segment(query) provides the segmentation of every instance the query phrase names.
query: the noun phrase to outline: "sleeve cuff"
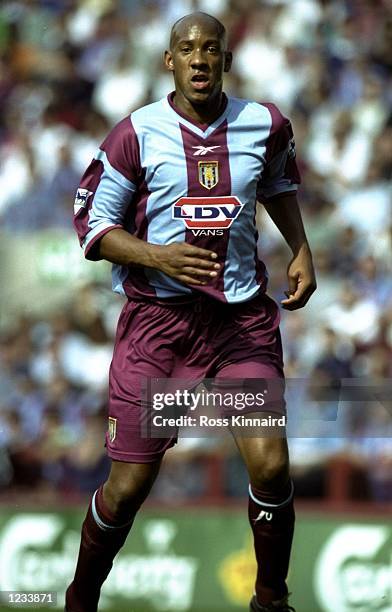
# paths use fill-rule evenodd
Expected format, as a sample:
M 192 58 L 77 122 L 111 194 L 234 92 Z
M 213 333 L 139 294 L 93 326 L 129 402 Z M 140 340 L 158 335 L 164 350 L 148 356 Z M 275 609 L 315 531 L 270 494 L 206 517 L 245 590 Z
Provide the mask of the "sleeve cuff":
M 99 253 L 97 248 L 99 240 L 107 233 L 116 228 L 122 229 L 123 225 L 117 224 L 112 225 L 110 224 L 101 225 L 94 230 L 90 231 L 88 235 L 87 235 L 83 244 L 84 255 L 87 260 L 96 261 L 103 259 L 103 258 L 99 256 Z
M 295 195 L 298 189 L 298 184 L 288 184 L 277 187 L 265 188 L 257 193 L 257 198 L 261 201 L 269 201 L 274 199 L 285 194 L 290 195 Z

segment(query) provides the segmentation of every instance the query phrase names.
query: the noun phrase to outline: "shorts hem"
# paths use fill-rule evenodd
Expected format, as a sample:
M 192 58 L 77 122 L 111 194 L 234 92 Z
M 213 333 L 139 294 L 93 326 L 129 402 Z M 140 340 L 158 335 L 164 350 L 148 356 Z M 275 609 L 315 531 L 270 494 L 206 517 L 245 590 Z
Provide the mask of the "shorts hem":
M 173 440 L 159 452 L 150 453 L 118 451 L 111 449 L 107 446 L 107 455 L 112 459 L 125 462 L 134 463 L 152 463 L 162 458 L 167 450 L 172 447 L 176 444 L 177 440 Z

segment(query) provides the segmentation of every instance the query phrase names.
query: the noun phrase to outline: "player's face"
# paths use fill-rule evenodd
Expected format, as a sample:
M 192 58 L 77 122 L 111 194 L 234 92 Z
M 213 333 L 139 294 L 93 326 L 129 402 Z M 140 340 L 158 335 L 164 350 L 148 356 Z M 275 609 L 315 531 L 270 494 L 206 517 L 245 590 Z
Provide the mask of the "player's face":
M 194 105 L 204 105 L 214 101 L 222 91 L 223 73 L 229 71 L 231 64 L 231 54 L 225 50 L 225 43 L 214 24 L 195 21 L 183 26 L 177 33 L 174 39 L 171 50 L 165 52 L 165 63 L 169 70 L 173 72 L 177 96 L 181 96 Z

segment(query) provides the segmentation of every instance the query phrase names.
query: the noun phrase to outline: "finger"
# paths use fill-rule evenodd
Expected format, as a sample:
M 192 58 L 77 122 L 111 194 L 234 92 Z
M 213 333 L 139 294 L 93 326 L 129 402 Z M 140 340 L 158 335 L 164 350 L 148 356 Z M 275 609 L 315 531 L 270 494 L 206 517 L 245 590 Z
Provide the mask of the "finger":
M 286 310 L 293 311 L 301 308 L 306 304 L 302 304 L 302 303 L 295 300 L 295 301 L 282 304 L 282 308 Z
M 218 271 L 213 271 L 197 268 L 185 266 L 182 271 L 184 273 L 187 275 L 196 276 L 203 276 L 216 277 L 218 273 L 216 272 Z
M 284 292 L 287 297 L 287 299 L 281 300 L 281 303 L 284 304 L 288 304 L 294 302 L 295 302 L 301 297 L 302 293 L 298 291 L 291 293 L 288 291 L 286 291 Z
M 184 266 L 191 266 L 196 268 L 200 268 L 212 270 L 212 269 L 219 270 L 221 266 L 217 263 L 213 261 L 211 261 L 200 259 L 188 257 L 183 257 L 185 258 L 180 259 Z
M 184 254 L 187 256 L 191 256 L 204 258 L 211 259 L 218 259 L 218 254 L 213 251 L 194 246 L 187 243 L 182 243 L 181 247 L 182 246 L 185 252 Z
M 301 303 L 305 296 L 306 295 L 302 292 L 298 291 L 293 294 L 289 295 L 290 296 L 286 299 L 281 301 L 282 305 L 288 305 Z
M 307 287 L 302 290 L 298 290 L 293 294 L 289 295 L 288 299 L 280 301 L 284 309 L 290 310 L 294 310 L 303 307 L 308 301 L 313 291 L 312 287 Z
M 286 294 L 288 299 L 282 301 L 286 302 L 293 301 L 297 301 L 299 300 L 309 292 L 310 294 L 311 290 L 311 286 L 309 284 L 299 283 L 294 289 L 284 293 Z
M 195 285 L 202 286 L 207 285 L 207 281 L 198 279 L 184 274 L 182 274 L 177 277 L 174 278 L 176 278 L 183 283 L 190 285 Z
M 288 297 L 291 295 L 295 294 L 298 288 L 298 282 L 299 280 L 298 275 L 294 276 L 290 275 L 288 275 L 288 292 L 285 292 L 286 295 L 289 294 Z

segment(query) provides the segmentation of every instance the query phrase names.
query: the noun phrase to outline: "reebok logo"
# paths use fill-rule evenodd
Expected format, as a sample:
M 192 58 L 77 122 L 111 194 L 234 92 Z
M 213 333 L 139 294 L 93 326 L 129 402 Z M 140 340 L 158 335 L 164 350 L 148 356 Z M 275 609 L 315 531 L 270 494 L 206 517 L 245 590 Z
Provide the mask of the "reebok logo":
M 262 510 L 259 514 L 257 518 L 256 517 L 255 522 L 257 522 L 263 519 L 264 518 L 269 522 L 271 521 L 273 517 L 273 513 Z
M 201 146 L 195 146 L 191 147 L 196 150 L 194 154 L 192 155 L 197 156 L 204 156 L 208 153 L 212 153 L 215 149 L 220 148 L 220 144 L 215 146 L 211 146 L 207 147 Z

